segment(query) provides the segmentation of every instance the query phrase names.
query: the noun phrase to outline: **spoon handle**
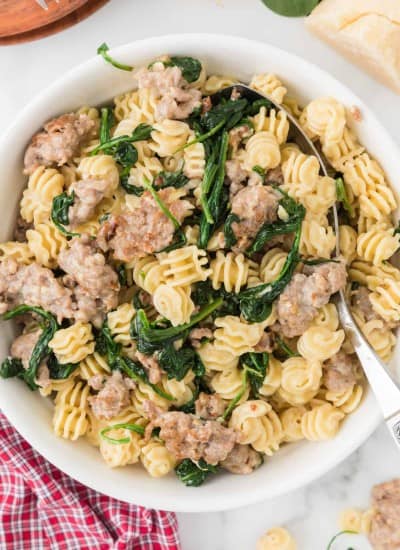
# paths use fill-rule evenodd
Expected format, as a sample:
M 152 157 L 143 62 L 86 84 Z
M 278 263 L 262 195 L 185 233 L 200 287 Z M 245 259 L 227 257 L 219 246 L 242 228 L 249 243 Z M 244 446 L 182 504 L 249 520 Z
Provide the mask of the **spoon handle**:
M 377 355 L 367 342 L 354 320 L 345 300 L 343 293 L 341 291 L 340 296 L 336 303 L 341 323 L 346 333 L 350 338 L 355 351 L 357 354 L 370 385 L 382 410 L 386 422 L 400 449 L 400 389 L 388 369 L 388 367 Z M 397 432 L 394 430 L 397 423 Z
M 400 411 L 398 411 L 398 412 L 388 419 L 386 419 L 386 424 L 396 444 L 400 451 Z

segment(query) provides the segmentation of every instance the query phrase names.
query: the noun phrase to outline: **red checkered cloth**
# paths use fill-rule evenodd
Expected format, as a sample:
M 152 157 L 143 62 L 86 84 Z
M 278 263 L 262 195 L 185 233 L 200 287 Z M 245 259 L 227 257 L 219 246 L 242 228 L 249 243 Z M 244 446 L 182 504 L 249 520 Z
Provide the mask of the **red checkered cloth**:
M 29 445 L 8 422 L 4 415 L 0 412 L 0 549 L 8 550 L 180 550 L 180 546 L 176 518 L 173 513 L 146 509 L 142 507 L 125 503 L 93 491 L 69 477 L 48 462 Z

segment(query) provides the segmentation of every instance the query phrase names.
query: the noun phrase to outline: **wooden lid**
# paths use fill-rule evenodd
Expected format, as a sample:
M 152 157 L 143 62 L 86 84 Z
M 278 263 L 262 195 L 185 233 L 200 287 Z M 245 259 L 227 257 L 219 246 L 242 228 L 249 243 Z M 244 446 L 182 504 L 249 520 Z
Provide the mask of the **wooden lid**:
M 84 19 L 96 11 L 109 0 L 60 0 L 57 2 L 54 0 L 46 0 L 49 8 L 46 10 L 40 7 L 35 0 L 2 0 L 0 3 L 0 45 L 17 43 L 34 40 L 56 33 L 73 25 Z

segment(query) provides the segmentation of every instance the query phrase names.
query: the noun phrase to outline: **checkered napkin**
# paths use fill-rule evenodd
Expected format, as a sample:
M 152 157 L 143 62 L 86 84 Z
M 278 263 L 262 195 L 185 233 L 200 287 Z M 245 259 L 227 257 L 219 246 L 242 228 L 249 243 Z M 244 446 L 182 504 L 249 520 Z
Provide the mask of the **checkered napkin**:
M 8 550 L 180 550 L 177 522 L 174 513 L 151 510 L 122 502 L 96 492 L 70 478 L 48 462 L 29 445 L 8 422 L 4 415 L 0 411 L 0 549 Z

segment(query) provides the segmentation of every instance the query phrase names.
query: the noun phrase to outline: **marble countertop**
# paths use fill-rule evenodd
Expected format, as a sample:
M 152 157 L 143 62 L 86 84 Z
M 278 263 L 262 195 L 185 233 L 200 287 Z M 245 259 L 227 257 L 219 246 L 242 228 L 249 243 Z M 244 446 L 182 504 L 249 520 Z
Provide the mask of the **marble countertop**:
M 400 120 L 399 97 L 375 82 L 323 44 L 307 33 L 300 18 L 293 20 L 277 17 L 264 7 L 260 0 L 113 0 L 103 8 L 81 24 L 57 35 L 29 44 L 0 48 L 0 118 L 3 128 L 10 124 L 17 113 L 34 95 L 70 68 L 92 56 L 100 43 L 106 41 L 112 46 L 154 35 L 182 32 L 211 32 L 232 34 L 266 41 L 302 56 L 327 70 L 344 82 L 371 106 L 393 137 L 397 139 Z M 383 425 L 365 444 L 339 467 L 307 487 L 281 498 L 225 513 L 195 514 L 179 514 L 183 550 L 253 550 L 258 537 L 272 525 L 286 525 L 298 541 L 299 550 L 324 550 L 331 536 L 338 530 L 337 519 L 340 510 L 349 506 L 367 507 L 370 487 L 375 483 L 400 475 L 400 458 Z M 367 542 L 360 537 L 348 537 L 337 542 L 334 550 L 346 550 L 349 546 L 358 550 L 370 548 Z

